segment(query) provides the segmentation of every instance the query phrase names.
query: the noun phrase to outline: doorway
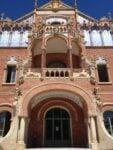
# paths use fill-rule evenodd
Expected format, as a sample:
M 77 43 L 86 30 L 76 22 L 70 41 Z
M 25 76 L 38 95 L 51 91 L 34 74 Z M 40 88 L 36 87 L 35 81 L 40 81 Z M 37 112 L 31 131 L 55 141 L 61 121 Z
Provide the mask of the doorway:
M 63 109 L 59 108 L 55 108 L 50 110 L 46 113 L 45 120 L 45 136 L 44 145 L 47 147 L 70 147 L 71 145 L 71 140 L 70 123 L 70 117 L 68 113 L 68 112 Z

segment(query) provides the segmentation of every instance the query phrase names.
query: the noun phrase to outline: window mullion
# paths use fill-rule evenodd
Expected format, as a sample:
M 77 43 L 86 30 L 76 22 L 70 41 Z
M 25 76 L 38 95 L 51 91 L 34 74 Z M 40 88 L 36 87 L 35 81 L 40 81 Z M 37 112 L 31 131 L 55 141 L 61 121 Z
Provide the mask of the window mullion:
M 110 116 L 108 119 L 110 130 L 111 135 L 113 136 L 113 129 L 111 121 L 111 120 Z

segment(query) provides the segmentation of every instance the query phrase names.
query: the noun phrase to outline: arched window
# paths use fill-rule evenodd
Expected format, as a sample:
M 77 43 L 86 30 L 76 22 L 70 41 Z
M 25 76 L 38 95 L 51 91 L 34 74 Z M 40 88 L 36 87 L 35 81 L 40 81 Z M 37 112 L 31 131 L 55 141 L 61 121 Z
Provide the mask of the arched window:
M 107 65 L 106 60 L 101 57 L 99 57 L 96 61 L 97 66 L 97 70 L 99 79 L 99 82 L 109 82 L 109 77 Z
M 83 33 L 84 31 L 84 35 L 86 46 L 91 46 L 91 41 L 90 34 L 89 30 L 85 30 L 84 28 Z
M 104 29 L 102 32 L 102 37 L 104 45 L 105 46 L 113 46 L 113 41 L 112 36 L 110 32 L 110 30 Z
M 92 41 L 92 45 L 95 46 L 102 46 L 102 42 L 100 34 L 100 32 L 99 28 L 95 26 L 95 27 L 92 28 L 91 37 Z
M 12 33 L 12 37 L 10 46 L 17 47 L 15 46 L 19 46 L 20 42 L 20 31 L 18 30 L 14 30 Z
M 48 68 L 66 68 L 66 67 L 65 63 L 58 61 L 53 61 L 48 64 Z
M 10 128 L 10 127 L 11 113 L 10 112 L 4 111 L 5 112 L 1 112 L 0 115 L 0 136 L 3 137 L 7 134 Z
M 0 45 L 1 47 L 4 46 L 2 47 L 7 46 L 9 45 L 10 31 L 6 30 L 4 30 L 1 35 L 0 41 Z
M 113 136 L 113 111 L 105 111 L 103 114 L 104 119 L 104 123 L 105 127 L 110 135 Z
M 27 47 L 28 43 L 28 35 L 29 31 L 28 30 L 24 30 L 26 31 L 23 31 L 22 37 L 21 46 L 26 47 Z

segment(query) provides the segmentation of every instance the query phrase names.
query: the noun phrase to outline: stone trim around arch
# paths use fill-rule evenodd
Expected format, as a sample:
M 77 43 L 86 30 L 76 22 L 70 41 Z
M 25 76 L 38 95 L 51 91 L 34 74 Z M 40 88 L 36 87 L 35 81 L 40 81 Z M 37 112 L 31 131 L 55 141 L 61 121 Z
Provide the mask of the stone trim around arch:
M 13 109 L 11 104 L 7 103 L 1 103 L 0 106 L 0 112 L 5 111 L 7 111 L 11 113 L 12 114 L 13 113 Z
M 61 90 L 66 92 L 66 91 L 74 94 L 79 96 L 83 99 L 87 106 L 88 110 L 88 115 L 91 116 L 95 116 L 96 114 L 96 106 L 93 101 L 93 97 L 86 91 L 82 88 L 73 84 L 65 83 L 61 82 L 57 83 L 59 82 L 54 82 L 52 83 L 41 84 L 38 86 L 36 86 L 32 88 L 24 94 L 22 99 L 21 100 L 21 105 L 19 114 L 20 116 L 24 116 L 27 117 L 28 115 L 28 111 L 29 105 L 32 100 L 36 95 L 46 92 L 53 91 L 58 90 L 56 91 L 61 91 Z
M 73 105 L 68 102 L 70 101 L 58 100 L 53 100 L 55 101 L 50 100 L 50 101 L 44 103 L 44 105 L 40 108 L 40 112 L 37 117 L 38 120 L 43 120 L 41 119 L 45 118 L 46 113 L 53 108 L 61 108 L 68 112 L 68 113 L 71 119 L 72 117 L 73 115 L 74 117 L 73 118 L 75 118 L 75 120 L 78 120 L 77 115 L 77 113 Z

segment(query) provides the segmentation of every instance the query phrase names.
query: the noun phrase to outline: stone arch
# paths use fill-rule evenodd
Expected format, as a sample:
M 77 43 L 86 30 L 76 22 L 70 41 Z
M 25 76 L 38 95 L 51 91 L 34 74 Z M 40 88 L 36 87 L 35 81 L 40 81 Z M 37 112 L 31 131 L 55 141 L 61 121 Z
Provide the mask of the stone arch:
M 29 105 L 33 98 L 37 95 L 43 93 L 58 90 L 56 91 L 61 91 L 61 90 L 63 91 L 72 93 L 81 97 L 81 99 L 82 97 L 87 106 L 88 110 L 89 117 L 91 115 L 95 115 L 96 111 L 95 105 L 94 104 L 92 100 L 92 96 L 86 91 L 82 88 L 73 84 L 65 83 L 61 82 L 57 83 L 59 82 L 53 82 L 55 83 L 50 83 L 42 84 L 38 86 L 36 86 L 32 88 L 27 92 L 25 94 L 23 97 L 21 104 L 20 116 L 28 116 L 28 111 Z
M 47 36 L 45 40 L 46 46 L 47 44 L 47 42 L 53 38 L 55 37 L 60 38 L 66 42 L 67 45 L 68 41 L 68 38 L 65 36 L 61 34 L 51 34 Z
M 29 115 L 30 120 L 29 124 L 28 135 L 28 145 L 26 145 L 30 148 L 32 148 L 33 145 L 32 141 L 34 136 L 34 134 L 37 139 L 39 145 L 36 146 L 39 147 L 44 145 L 45 147 L 45 117 L 48 111 L 56 108 L 66 110 L 64 111 L 68 112 L 70 120 L 69 119 L 70 133 L 70 141 L 73 146 L 77 146 L 77 140 L 75 140 L 79 134 L 79 130 L 81 130 L 80 134 L 82 138 L 84 136 L 86 137 L 83 139 L 87 139 L 87 130 L 85 122 L 86 117 L 84 116 L 84 112 L 82 108 L 72 101 L 73 100 L 62 98 L 47 98 L 49 99 L 41 100 L 41 102 L 38 98 L 39 102 L 31 108 L 31 111 Z M 86 146 L 87 142 L 89 141 L 85 140 L 81 142 L 79 141 L 80 137 L 78 140 L 82 146 L 83 142 L 85 145 L 83 146 Z
M 79 50 L 79 55 L 83 56 L 83 54 L 84 56 L 86 51 L 85 48 L 85 44 L 83 42 L 75 40 L 76 39 L 72 39 L 71 42 L 71 43 L 75 43 L 78 47 L 78 48 L 80 51 Z M 72 48 L 73 48 L 73 47 L 72 46 Z
M 43 106 L 40 108 L 40 112 L 37 117 L 37 119 L 41 120 L 42 119 L 43 119 L 48 110 L 49 111 L 52 107 L 53 109 L 55 105 L 56 108 L 62 108 L 67 111 L 71 118 L 72 118 L 73 114 L 74 116 L 74 117 L 77 121 L 78 117 L 77 119 L 77 113 L 75 109 L 73 108 L 73 104 L 72 106 L 69 102 L 66 101 L 64 106 L 64 101 L 60 100 L 55 100 L 57 101 L 48 101 L 47 103 L 45 102 Z M 72 110 L 72 112 L 69 111 Z

